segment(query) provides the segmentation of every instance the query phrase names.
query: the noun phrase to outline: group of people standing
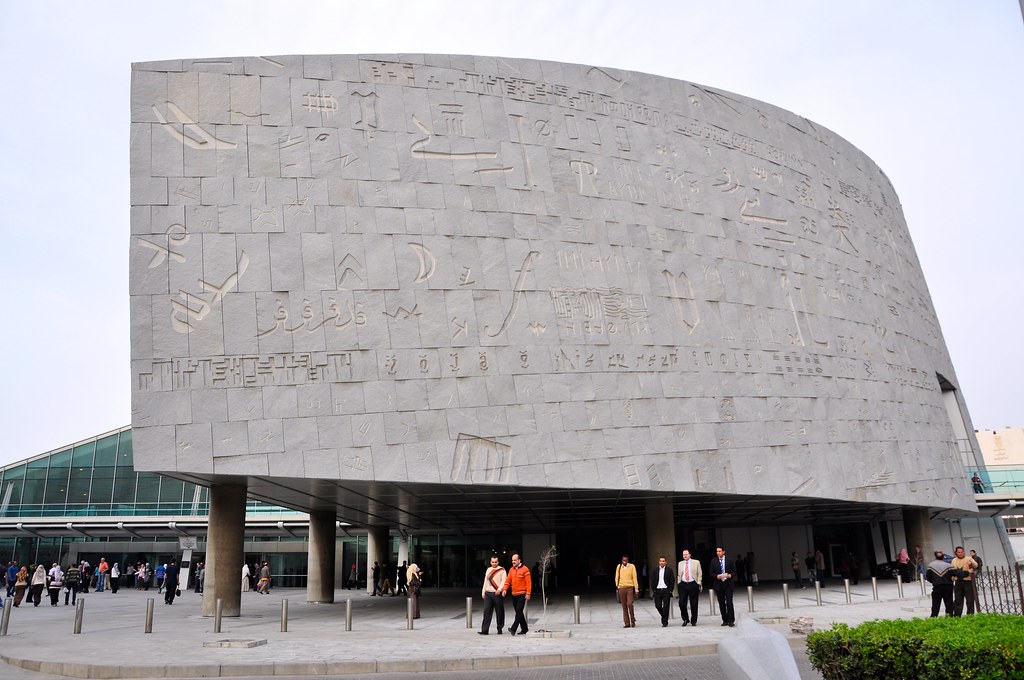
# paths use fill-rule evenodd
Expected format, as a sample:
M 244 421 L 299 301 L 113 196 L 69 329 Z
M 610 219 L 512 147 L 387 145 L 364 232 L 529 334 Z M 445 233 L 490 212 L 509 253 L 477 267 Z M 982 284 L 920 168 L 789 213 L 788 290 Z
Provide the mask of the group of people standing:
M 678 587 L 679 605 L 683 627 L 697 625 L 699 595 L 703 589 L 703 568 L 701 562 L 693 557 L 688 549 L 684 549 L 675 571 L 668 564 L 665 556 L 659 556 L 657 567 L 649 572 L 649 581 L 653 593 L 655 606 L 661 617 L 662 626 L 667 628 L 670 612 L 672 592 Z M 727 557 L 723 547 L 717 547 L 716 557 L 709 561 L 708 568 L 711 579 L 711 586 L 716 595 L 722 619 L 722 626 L 735 627 L 735 613 L 733 603 L 734 587 L 737 581 L 738 570 L 735 561 Z M 624 628 L 636 628 L 634 601 L 642 591 L 635 566 L 630 561 L 628 555 L 624 554 L 616 568 L 614 580 L 617 600 L 621 604 Z
M 941 606 L 947 616 L 958 617 L 963 616 L 966 603 L 966 615 L 973 615 L 976 611 L 977 594 L 976 589 L 976 576 L 983 563 L 981 558 L 973 549 L 968 556 L 962 546 L 956 546 L 952 560 L 947 560 L 947 556 L 940 550 L 934 551 L 934 560 L 927 565 L 925 577 L 933 585 L 932 598 L 931 617 L 937 617 Z
M 272 574 L 269 562 L 264 561 L 262 565 L 255 563 L 251 566 L 244 562 L 241 569 L 241 588 L 242 592 L 256 592 L 260 594 L 268 594 L 271 586 Z

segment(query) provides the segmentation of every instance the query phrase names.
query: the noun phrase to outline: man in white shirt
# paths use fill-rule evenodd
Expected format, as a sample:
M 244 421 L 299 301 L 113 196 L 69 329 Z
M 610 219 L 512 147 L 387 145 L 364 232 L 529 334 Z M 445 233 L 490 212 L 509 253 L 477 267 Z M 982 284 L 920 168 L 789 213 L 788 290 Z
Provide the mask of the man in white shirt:
M 653 593 L 654 603 L 661 617 L 663 627 L 667 627 L 670 611 L 672 593 L 675 581 L 672 569 L 668 567 L 665 556 L 660 556 L 658 566 L 651 574 L 651 584 Z
M 679 580 L 679 604 L 683 627 L 690 625 L 696 626 L 697 624 L 699 594 L 702 590 L 702 570 L 700 561 L 692 558 L 689 550 L 682 550 L 682 559 L 677 566 L 677 573 Z
M 482 628 L 477 634 L 488 635 L 492 614 L 496 613 L 497 634 L 501 636 L 504 626 L 504 600 L 502 593 L 506 579 L 506 570 L 499 565 L 498 556 L 491 556 L 490 561 L 490 566 L 486 571 L 482 588 L 482 599 L 484 599 L 484 610 Z

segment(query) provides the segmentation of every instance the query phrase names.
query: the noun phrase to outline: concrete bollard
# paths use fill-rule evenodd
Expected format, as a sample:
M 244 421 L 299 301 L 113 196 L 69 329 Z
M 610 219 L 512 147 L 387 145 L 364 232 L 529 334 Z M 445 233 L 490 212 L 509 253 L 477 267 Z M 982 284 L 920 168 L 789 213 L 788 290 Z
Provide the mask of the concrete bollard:
M 574 624 L 580 624 L 580 616 L 581 618 L 580 609 L 580 596 L 575 594 L 574 599 Z
M 923 598 L 926 594 L 925 575 L 919 573 L 918 578 L 919 583 L 920 587 L 920 594 Z
M 748 608 L 748 612 L 755 612 L 754 605 L 753 586 L 747 586 Z
M 844 586 L 846 601 L 847 605 L 852 603 L 852 599 L 850 583 L 850 579 L 844 579 Z
M 84 599 L 79 598 L 76 603 L 76 604 L 73 634 L 81 634 L 84 617 Z
M 903 581 L 902 574 L 897 574 L 897 589 L 898 599 L 904 599 L 904 594 Z
M 878 584 L 877 577 L 872 576 L 871 578 L 873 601 L 879 601 L 878 588 Z
M 413 607 L 413 599 L 410 597 L 407 601 L 407 630 L 414 630 Z
M 710 613 L 711 617 L 716 615 L 716 596 L 715 598 L 714 590 L 709 588 L 708 593 L 709 597 Z
M 218 634 L 222 632 L 222 624 L 223 602 L 223 598 L 217 598 L 215 604 L 215 609 L 214 630 L 213 632 Z
M 154 598 L 147 598 L 144 633 L 151 634 L 153 630 L 154 602 Z
M 821 588 L 821 584 L 819 581 L 815 581 L 815 588 L 816 606 L 822 606 Z
M 281 603 L 281 632 L 288 632 L 288 607 L 289 603 L 287 599 L 283 599 Z
M 346 602 L 346 624 L 345 628 L 346 632 L 352 632 L 352 602 L 350 598 Z
M 783 582 L 783 603 L 784 609 L 790 609 L 789 593 L 788 584 Z
M 466 629 L 472 629 L 473 627 L 472 618 L 473 620 L 473 597 L 466 597 Z

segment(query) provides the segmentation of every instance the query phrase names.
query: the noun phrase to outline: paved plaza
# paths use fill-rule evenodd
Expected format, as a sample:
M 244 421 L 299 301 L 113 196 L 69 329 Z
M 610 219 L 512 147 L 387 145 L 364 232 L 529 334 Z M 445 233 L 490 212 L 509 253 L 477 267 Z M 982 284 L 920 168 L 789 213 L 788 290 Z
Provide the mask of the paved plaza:
M 652 601 L 642 599 L 636 606 L 637 628 L 622 630 L 620 609 L 611 593 L 582 595 L 579 625 L 574 623 L 573 593 L 561 592 L 552 597 L 545 615 L 537 599 L 529 607 L 530 632 L 526 635 L 478 636 L 483 609 L 478 590 L 424 590 L 421 600 L 422 617 L 408 631 L 405 597 L 370 597 L 360 591 L 337 590 L 334 605 L 307 605 L 305 589 L 276 589 L 268 595 L 243 593 L 241 618 L 223 618 L 221 633 L 214 633 L 214 619 L 201 617 L 201 597 L 187 591 L 169 607 L 155 590 L 86 594 L 81 634 L 73 634 L 75 611 L 71 606 L 50 607 L 47 599 L 37 608 L 25 603 L 11 612 L 7 637 L 0 638 L 0 678 L 56 677 L 111 678 L 376 675 L 380 679 L 467 671 L 466 678 L 500 670 L 503 678 L 544 678 L 684 677 L 703 678 L 722 677 L 715 655 L 719 640 L 739 633 L 742 627 L 722 628 L 719 616 L 711 615 L 708 592 L 702 594 L 698 627 L 681 628 L 676 598 L 670 625 L 663 628 Z M 822 606 L 816 605 L 814 589 L 790 589 L 790 609 L 784 609 L 781 585 L 760 586 L 754 590 L 754 612 L 750 613 L 745 589 L 738 589 L 735 602 L 739 620 L 749 616 L 787 635 L 805 678 L 819 677 L 804 660 L 804 636 L 789 633 L 790 617 L 812 616 L 817 630 L 837 622 L 856 623 L 879 618 L 906 618 L 928 615 L 928 601 L 916 584 L 907 586 L 901 600 L 894 581 L 879 581 L 877 602 L 868 581 L 852 587 L 850 605 L 839 582 L 822 590 Z M 144 633 L 147 598 L 154 598 L 153 634 Z M 473 597 L 473 628 L 466 628 L 466 597 Z M 281 632 L 283 601 L 288 600 L 288 631 Z M 352 631 L 346 631 L 346 606 L 351 599 Z M 512 607 L 507 605 L 506 623 L 511 623 Z

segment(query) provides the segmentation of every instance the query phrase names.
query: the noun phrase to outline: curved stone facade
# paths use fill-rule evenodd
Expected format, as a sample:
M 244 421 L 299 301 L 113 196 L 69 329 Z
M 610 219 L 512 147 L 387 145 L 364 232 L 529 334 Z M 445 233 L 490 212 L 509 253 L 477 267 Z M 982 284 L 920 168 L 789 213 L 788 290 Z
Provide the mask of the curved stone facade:
M 260 477 L 793 496 L 973 509 L 937 376 L 956 381 L 897 197 L 886 177 L 868 157 L 827 129 L 772 105 L 693 83 L 600 67 L 468 56 L 399 55 L 232 58 L 135 64 L 132 82 L 131 282 L 133 418 L 136 464 L 140 469 Z

